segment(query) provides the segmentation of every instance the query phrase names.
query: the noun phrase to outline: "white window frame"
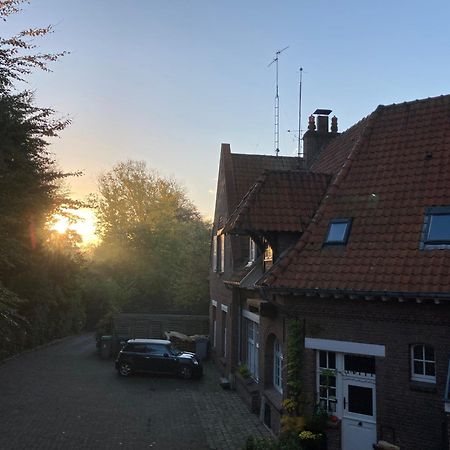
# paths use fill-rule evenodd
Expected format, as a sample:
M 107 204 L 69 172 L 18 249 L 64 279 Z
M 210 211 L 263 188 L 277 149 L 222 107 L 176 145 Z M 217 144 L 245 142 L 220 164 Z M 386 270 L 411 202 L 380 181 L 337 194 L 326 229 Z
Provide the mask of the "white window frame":
M 319 406 L 324 400 L 326 408 L 325 409 L 329 414 L 337 414 L 337 403 L 338 383 L 342 381 L 339 377 L 338 366 L 343 369 L 343 355 L 338 353 L 325 350 L 316 350 L 316 377 L 317 395 L 317 399 Z M 335 378 L 335 385 L 326 387 L 320 383 L 320 376 L 328 376 L 328 373 Z M 326 353 L 326 367 L 322 367 L 320 364 L 320 352 Z M 334 368 L 329 368 L 329 361 L 331 352 L 334 354 L 335 364 Z M 326 396 L 321 396 L 321 386 L 327 390 Z M 334 389 L 335 396 L 330 395 L 330 389 Z M 331 404 L 334 404 L 333 408 L 330 407 Z
M 222 273 L 225 271 L 225 237 L 224 233 L 219 235 L 220 255 L 219 268 L 219 272 Z
M 411 380 L 416 381 L 430 383 L 436 383 L 436 357 L 434 347 L 430 345 L 422 344 L 414 344 L 410 346 L 411 372 Z M 432 363 L 434 366 L 434 370 L 435 376 L 429 375 L 416 373 L 414 367 L 414 362 L 421 362 L 425 366 L 426 363 Z M 433 351 L 434 360 L 430 360 L 426 359 L 425 354 L 425 347 L 430 347 Z M 422 347 L 422 358 L 418 359 L 414 357 L 414 350 L 418 347 Z
M 211 260 L 212 268 L 213 272 L 217 272 L 218 270 L 217 252 L 218 250 L 217 235 L 215 235 L 213 236 L 212 245 L 212 262 Z
M 275 337 L 273 345 L 273 385 L 278 392 L 283 393 L 282 382 L 283 384 L 283 374 L 282 376 L 283 368 L 283 356 L 282 347 L 280 341 Z
M 246 365 L 253 378 L 257 381 L 259 381 L 259 353 L 260 343 L 259 316 L 244 309 L 242 313 L 245 334 L 246 356 Z M 252 320 L 256 318 L 259 320 Z
M 250 265 L 256 260 L 257 256 L 257 249 L 256 242 L 251 238 L 249 238 L 249 256 L 248 265 Z
M 227 355 L 227 325 L 228 309 L 225 305 L 221 305 L 221 309 L 222 311 L 221 315 L 222 327 L 222 356 L 225 358 Z
M 214 308 L 213 313 L 213 348 L 216 348 L 217 340 L 216 341 L 217 327 L 217 316 L 218 310 L 217 305 L 217 301 L 213 300 L 211 300 L 212 308 Z

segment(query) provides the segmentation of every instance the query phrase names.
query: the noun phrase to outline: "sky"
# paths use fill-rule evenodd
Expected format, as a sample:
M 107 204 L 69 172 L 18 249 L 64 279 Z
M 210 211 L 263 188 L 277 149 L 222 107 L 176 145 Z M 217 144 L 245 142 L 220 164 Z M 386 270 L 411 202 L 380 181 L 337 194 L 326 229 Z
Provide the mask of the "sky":
M 298 129 L 299 68 L 303 66 L 302 99 L 302 129 L 306 129 L 308 115 L 318 108 L 332 109 L 339 121 L 339 131 L 343 131 L 373 111 L 378 105 L 395 103 L 450 93 L 450 1 L 383 0 L 371 1 L 357 0 L 326 1 L 210 0 L 32 0 L 21 12 L 0 24 L 2 38 L 26 28 L 54 25 L 55 32 L 40 42 L 41 51 L 70 51 L 68 55 L 52 65 L 52 73 L 35 73 L 29 79 L 28 88 L 35 90 L 37 105 L 54 108 L 63 117 L 71 117 L 72 123 L 50 146 L 60 167 L 66 171 L 83 171 L 84 176 L 70 180 L 71 195 L 81 199 L 97 189 L 97 176 L 117 163 L 128 159 L 141 160 L 164 176 L 173 177 L 184 186 L 189 197 L 207 219 L 213 214 L 221 142 L 231 143 L 232 153 L 274 154 L 274 120 L 275 66 L 268 66 L 278 50 L 288 47 L 279 57 L 280 155 L 293 156 L 297 153 L 297 135 L 286 131 Z

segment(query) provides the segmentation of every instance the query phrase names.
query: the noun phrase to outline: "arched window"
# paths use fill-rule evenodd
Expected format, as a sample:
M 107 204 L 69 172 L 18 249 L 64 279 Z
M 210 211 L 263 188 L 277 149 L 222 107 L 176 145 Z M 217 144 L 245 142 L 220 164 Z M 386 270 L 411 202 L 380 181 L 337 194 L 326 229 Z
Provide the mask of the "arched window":
M 282 348 L 280 342 L 275 337 L 273 345 L 274 345 L 273 350 L 273 384 L 276 389 L 282 394 L 282 379 L 283 357 Z
M 423 344 L 416 344 L 411 346 L 411 380 L 433 383 L 436 383 L 436 366 L 434 348 L 431 346 Z

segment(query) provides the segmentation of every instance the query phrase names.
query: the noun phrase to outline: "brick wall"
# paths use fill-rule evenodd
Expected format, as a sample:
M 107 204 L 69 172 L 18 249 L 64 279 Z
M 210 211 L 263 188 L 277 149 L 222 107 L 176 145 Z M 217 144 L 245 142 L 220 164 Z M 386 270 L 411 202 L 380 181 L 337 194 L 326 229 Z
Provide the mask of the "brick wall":
M 385 345 L 386 357 L 376 357 L 376 384 L 378 437 L 395 443 L 405 450 L 441 450 L 444 441 L 443 434 L 446 421 L 443 404 L 444 389 L 450 350 L 450 304 L 431 304 L 401 303 L 395 301 L 381 302 L 375 301 L 293 297 L 287 300 L 300 319 L 304 321 L 306 337 L 359 342 Z M 410 382 L 410 345 L 415 343 L 425 343 L 434 347 L 436 363 L 436 384 Z M 316 388 L 315 384 L 315 351 L 305 348 L 304 369 L 304 386 L 308 399 L 314 402 Z

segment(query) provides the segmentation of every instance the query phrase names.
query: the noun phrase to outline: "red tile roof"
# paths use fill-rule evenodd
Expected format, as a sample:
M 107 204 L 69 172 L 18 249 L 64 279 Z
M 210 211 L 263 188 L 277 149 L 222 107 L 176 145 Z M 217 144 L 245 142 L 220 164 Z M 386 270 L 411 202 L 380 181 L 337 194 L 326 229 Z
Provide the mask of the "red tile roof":
M 344 133 L 327 147 L 313 169 L 328 172 L 338 167 L 333 160 L 332 147 L 345 156 L 345 162 L 332 182 L 326 195 L 309 226 L 295 247 L 273 267 L 259 283 L 276 288 L 307 290 L 419 294 L 450 295 L 450 249 L 420 249 L 426 208 L 432 206 L 450 206 L 450 95 L 434 98 L 388 106 L 381 106 L 370 116 Z M 347 244 L 340 246 L 323 246 L 330 219 L 348 217 L 354 219 Z M 353 146 L 346 147 L 346 135 L 355 134 Z M 339 140 L 345 144 L 339 147 Z
M 299 158 L 295 157 L 242 154 L 229 153 L 230 161 L 226 175 L 228 190 L 228 197 L 230 213 L 235 209 L 241 200 L 262 173 L 266 170 L 295 170 L 301 168 L 302 162 Z
M 325 192 L 330 179 L 328 175 L 302 171 L 266 171 L 252 187 L 232 214 L 223 231 L 248 234 L 248 231 L 298 232 L 303 232 L 318 206 Z

